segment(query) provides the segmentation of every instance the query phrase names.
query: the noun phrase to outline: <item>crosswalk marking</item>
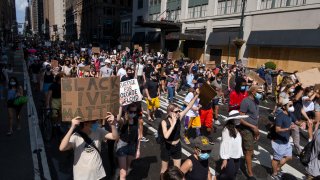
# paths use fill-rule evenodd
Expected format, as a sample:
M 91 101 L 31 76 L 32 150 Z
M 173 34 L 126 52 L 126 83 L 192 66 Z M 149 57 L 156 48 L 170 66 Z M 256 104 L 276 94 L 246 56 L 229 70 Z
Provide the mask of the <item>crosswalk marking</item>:
M 254 150 L 254 154 L 258 158 L 253 160 L 254 163 L 268 167 L 271 167 L 271 163 L 272 157 L 268 151 L 259 145 L 258 146 L 258 151 L 256 150 Z M 299 179 L 303 179 L 305 176 L 305 175 L 291 166 L 287 164 L 285 164 L 282 168 L 283 172 L 292 174 L 293 175 L 297 178 Z M 159 110 L 163 112 L 164 113 L 166 113 L 167 106 L 169 105 L 166 98 L 162 96 L 160 96 L 160 101 L 161 101 Z M 175 104 L 182 106 L 184 97 L 178 94 L 175 96 L 180 98 L 175 98 Z M 260 130 L 259 131 L 260 133 L 266 135 L 267 135 L 267 132 Z M 219 114 L 220 117 L 224 119 L 228 118 L 227 117 L 221 114 Z M 219 142 L 221 141 L 221 137 L 216 138 Z M 144 103 L 147 103 L 145 102 L 147 101 L 143 100 Z M 145 112 L 144 112 L 145 114 L 147 113 Z

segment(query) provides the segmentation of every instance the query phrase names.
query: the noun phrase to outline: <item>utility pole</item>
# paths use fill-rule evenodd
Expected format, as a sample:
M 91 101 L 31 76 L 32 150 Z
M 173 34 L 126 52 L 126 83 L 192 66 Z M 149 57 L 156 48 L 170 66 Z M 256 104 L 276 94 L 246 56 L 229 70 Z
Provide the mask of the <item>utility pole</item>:
M 242 40 L 243 42 L 243 27 L 244 15 L 246 3 L 246 0 L 242 0 L 242 6 L 241 17 L 239 30 L 238 35 L 238 40 Z M 239 58 L 239 54 L 242 44 L 241 45 L 237 45 L 236 43 L 236 62 L 238 62 Z

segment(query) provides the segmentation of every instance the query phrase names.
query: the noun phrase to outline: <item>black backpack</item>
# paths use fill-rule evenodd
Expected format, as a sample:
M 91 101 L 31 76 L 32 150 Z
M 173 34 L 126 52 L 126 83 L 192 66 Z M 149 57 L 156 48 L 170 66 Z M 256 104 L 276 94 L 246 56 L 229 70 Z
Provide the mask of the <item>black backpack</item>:
M 308 166 L 308 164 L 309 164 L 312 152 L 315 142 L 315 140 L 313 140 L 310 142 L 304 147 L 299 156 L 300 161 L 304 166 Z
M 162 122 L 161 120 L 160 123 L 159 122 L 157 133 L 155 139 L 156 137 L 156 141 L 158 144 L 162 144 L 163 143 L 165 139 L 163 134 L 162 125 L 161 126 Z M 164 120 L 166 123 L 168 129 L 170 124 L 167 119 Z
M 267 137 L 268 139 L 272 140 L 276 139 L 277 135 L 276 131 L 276 127 L 274 123 L 267 125 L 267 130 L 268 130 L 267 134 L 268 132 Z

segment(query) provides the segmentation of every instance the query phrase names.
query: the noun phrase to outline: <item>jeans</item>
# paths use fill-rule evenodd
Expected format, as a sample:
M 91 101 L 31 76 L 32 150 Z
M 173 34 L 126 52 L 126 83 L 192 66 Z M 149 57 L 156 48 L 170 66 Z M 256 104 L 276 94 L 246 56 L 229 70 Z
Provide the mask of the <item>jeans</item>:
M 168 99 L 171 104 L 173 101 L 173 99 L 175 95 L 175 87 L 167 87 L 168 95 Z

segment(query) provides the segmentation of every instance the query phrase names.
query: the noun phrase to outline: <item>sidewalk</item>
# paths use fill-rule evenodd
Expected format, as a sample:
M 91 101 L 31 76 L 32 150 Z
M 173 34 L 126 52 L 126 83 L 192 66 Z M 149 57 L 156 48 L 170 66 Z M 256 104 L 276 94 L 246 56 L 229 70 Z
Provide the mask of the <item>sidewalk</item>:
M 22 125 L 22 129 L 18 132 L 14 127 L 14 132 L 12 136 L 6 136 L 6 132 L 8 131 L 8 116 L 6 104 L 6 100 L 0 100 L 0 115 L 1 119 L 0 124 L 0 156 L 2 168 L 0 168 L 0 179 L 13 179 L 11 180 L 20 179 L 34 179 L 35 175 L 34 172 L 35 172 L 33 164 L 31 144 L 30 143 L 30 136 L 29 132 L 27 106 L 24 106 L 21 112 L 20 116 Z M 16 76 L 22 86 L 24 85 L 24 81 L 23 64 L 24 62 L 22 50 L 14 52 L 10 50 L 8 54 L 10 64 L 14 64 L 13 71 L 15 71 L 11 74 L 9 74 L 9 77 Z

